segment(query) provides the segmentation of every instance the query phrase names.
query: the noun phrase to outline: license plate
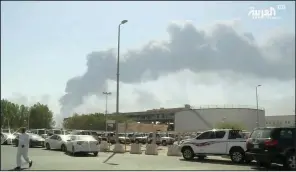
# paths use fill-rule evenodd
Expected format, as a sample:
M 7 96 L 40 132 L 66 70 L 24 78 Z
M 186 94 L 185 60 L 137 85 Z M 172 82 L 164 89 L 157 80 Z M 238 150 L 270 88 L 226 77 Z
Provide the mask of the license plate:
M 259 145 L 254 145 L 254 148 L 259 148 Z

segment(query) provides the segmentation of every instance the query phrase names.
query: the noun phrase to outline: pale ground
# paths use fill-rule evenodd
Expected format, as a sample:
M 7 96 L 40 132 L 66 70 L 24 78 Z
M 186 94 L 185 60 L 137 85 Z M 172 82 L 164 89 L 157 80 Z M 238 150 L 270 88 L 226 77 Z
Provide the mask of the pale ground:
M 159 147 L 163 150 L 159 150 L 159 155 L 157 156 L 141 154 L 143 155 L 135 155 L 127 153 L 123 154 L 117 154 L 110 159 L 107 163 L 102 163 L 113 153 L 106 153 L 100 152 L 97 158 L 91 155 L 73 157 L 59 151 L 49 150 L 44 150 L 44 148 L 29 148 L 29 156 L 33 161 L 33 165 L 30 170 L 258 170 L 254 166 L 248 165 L 234 165 L 229 159 L 218 157 L 210 157 L 203 161 L 193 160 L 195 161 L 184 161 L 182 157 L 172 157 L 166 156 L 166 147 Z M 16 148 L 10 145 L 1 146 L 1 170 L 9 170 L 13 169 L 16 165 Z M 27 170 L 28 165 L 26 164 L 22 166 Z

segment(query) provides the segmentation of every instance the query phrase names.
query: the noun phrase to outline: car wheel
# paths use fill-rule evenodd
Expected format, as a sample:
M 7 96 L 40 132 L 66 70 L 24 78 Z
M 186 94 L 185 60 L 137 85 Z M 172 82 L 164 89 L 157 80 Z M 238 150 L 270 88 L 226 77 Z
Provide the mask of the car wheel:
M 139 140 L 135 140 L 135 143 L 138 144 L 139 144 Z
M 230 157 L 232 161 L 232 162 L 237 163 L 242 163 L 244 160 L 244 152 L 240 150 L 234 150 L 230 152 Z
M 93 152 L 94 156 L 98 156 L 98 152 Z
M 64 152 L 66 152 L 66 147 L 63 143 L 61 146 L 61 150 Z
M 296 160 L 295 153 L 291 153 L 293 152 L 289 153 L 288 153 L 286 157 L 286 162 L 285 160 L 284 166 L 287 170 L 296 171 Z
M 163 146 L 166 146 L 167 144 L 166 140 L 163 140 L 162 143 Z
M 45 146 L 47 150 L 50 150 L 50 146 L 49 143 L 45 143 L 47 144 Z
M 194 154 L 193 150 L 189 147 L 187 147 L 183 149 L 182 152 L 183 158 L 186 160 L 192 160 L 194 158 Z

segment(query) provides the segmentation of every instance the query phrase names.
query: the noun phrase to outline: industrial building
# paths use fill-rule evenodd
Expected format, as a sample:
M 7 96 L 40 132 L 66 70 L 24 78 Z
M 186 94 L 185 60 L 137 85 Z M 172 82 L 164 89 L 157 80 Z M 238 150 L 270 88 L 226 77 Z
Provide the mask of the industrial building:
M 275 127 L 286 127 L 295 126 L 295 115 L 278 115 L 276 116 L 266 116 L 265 119 L 265 124 L 266 126 Z
M 135 121 L 142 123 L 154 123 L 171 124 L 168 129 L 182 132 L 197 131 L 202 131 L 206 130 L 211 129 L 218 123 L 223 122 L 232 122 L 237 124 L 241 124 L 244 128 L 250 131 L 257 127 L 257 110 L 258 109 L 244 106 L 206 106 L 195 108 L 188 105 L 183 106 L 185 107 L 175 108 L 171 108 L 167 109 L 163 108 L 150 110 L 139 112 L 135 112 L 121 113 L 122 115 L 126 115 Z M 258 111 L 259 122 L 259 126 L 265 126 L 265 110 L 260 108 Z
M 244 128 L 249 131 L 251 131 L 257 127 L 257 112 L 258 114 L 259 121 L 259 126 L 264 127 L 265 125 L 265 109 L 259 109 L 254 108 L 242 107 L 237 107 L 231 106 L 233 107 L 226 107 L 200 108 L 198 109 L 188 108 L 178 112 L 175 115 L 175 120 L 174 125 L 175 131 L 183 132 L 200 131 L 208 130 L 214 128 L 217 124 L 225 122 L 240 124 Z
M 257 112 L 259 120 L 258 126 L 264 127 L 266 122 L 265 121 L 265 110 L 260 108 L 258 109 L 244 106 L 212 106 L 192 107 L 189 105 L 185 105 L 184 107 L 174 108 L 163 108 L 137 112 L 130 112 L 120 113 L 120 115 L 124 115 L 128 117 L 134 121 L 141 123 L 152 124 L 150 123 L 167 124 L 168 126 L 168 130 L 172 130 L 182 132 L 198 131 L 202 131 L 214 128 L 217 123 L 226 122 L 234 123 L 242 125 L 246 130 L 252 131 L 257 125 Z M 107 115 L 116 115 L 115 113 Z
M 170 123 L 174 123 L 175 118 L 174 117 L 176 112 L 182 111 L 186 108 L 184 107 L 180 108 L 164 108 L 148 110 L 147 111 L 133 112 L 121 113 L 121 115 L 125 115 L 132 119 L 133 120 L 142 123 L 162 123 L 166 124 Z

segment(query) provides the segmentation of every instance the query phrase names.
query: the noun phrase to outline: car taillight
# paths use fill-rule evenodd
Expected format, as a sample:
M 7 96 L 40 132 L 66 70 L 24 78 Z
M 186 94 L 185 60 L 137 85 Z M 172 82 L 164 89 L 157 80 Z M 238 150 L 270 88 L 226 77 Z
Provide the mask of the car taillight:
M 80 145 L 84 143 L 82 141 L 78 141 L 77 144 Z
M 278 141 L 277 140 L 267 140 L 264 142 L 265 146 L 270 146 L 268 147 L 272 146 L 276 146 L 278 143 Z

